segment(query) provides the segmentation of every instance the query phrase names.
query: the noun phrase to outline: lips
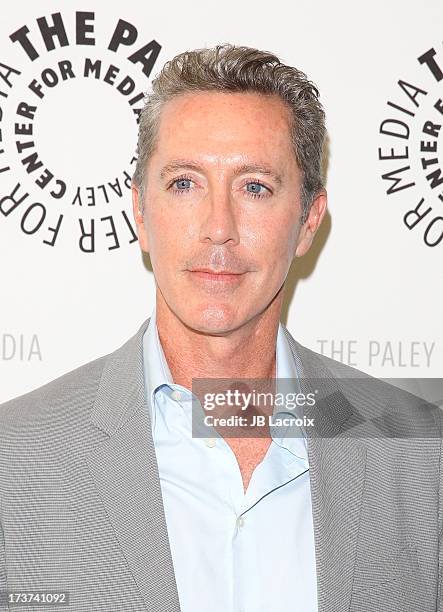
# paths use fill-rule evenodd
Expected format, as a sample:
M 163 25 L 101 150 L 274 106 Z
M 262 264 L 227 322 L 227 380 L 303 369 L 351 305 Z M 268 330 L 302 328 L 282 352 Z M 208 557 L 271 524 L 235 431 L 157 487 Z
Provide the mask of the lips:
M 201 280 L 225 282 L 238 280 L 239 278 L 243 276 L 244 272 L 237 272 L 229 270 L 215 270 L 207 268 L 202 268 L 198 269 L 189 270 L 193 277 L 201 279 Z
M 189 270 L 192 272 L 199 272 L 214 275 L 237 275 L 242 274 L 241 272 L 237 272 L 229 270 L 215 270 L 207 268 L 201 268 L 197 269 Z

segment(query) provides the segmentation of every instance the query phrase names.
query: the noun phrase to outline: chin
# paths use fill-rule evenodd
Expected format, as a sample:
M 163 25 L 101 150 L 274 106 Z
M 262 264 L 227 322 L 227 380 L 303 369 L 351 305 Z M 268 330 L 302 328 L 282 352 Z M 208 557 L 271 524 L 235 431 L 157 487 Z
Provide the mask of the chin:
M 186 325 L 199 332 L 207 334 L 224 334 L 240 326 L 241 322 L 239 320 L 238 312 L 230 305 L 224 306 L 220 305 L 209 306 L 195 309 L 189 316 L 183 319 Z

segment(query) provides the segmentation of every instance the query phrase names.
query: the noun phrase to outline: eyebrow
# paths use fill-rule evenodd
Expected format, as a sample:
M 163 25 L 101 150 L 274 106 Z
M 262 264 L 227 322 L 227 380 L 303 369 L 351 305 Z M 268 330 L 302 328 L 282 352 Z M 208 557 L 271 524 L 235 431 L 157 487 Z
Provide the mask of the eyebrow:
M 247 173 L 259 173 L 270 177 L 279 185 L 281 185 L 283 181 L 281 175 L 274 171 L 271 167 L 266 164 L 260 163 L 246 163 L 234 168 L 234 175 L 239 175 Z M 163 179 L 168 175 L 178 170 L 183 170 L 185 169 L 200 172 L 203 170 L 202 166 L 192 160 L 186 159 L 177 159 L 172 161 L 163 167 L 160 172 L 160 178 Z

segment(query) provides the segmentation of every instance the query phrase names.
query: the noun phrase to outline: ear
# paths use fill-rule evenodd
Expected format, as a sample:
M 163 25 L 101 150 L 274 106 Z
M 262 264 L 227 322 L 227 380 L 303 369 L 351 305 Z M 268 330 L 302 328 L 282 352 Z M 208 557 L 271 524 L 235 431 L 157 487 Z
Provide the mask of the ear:
M 311 205 L 308 216 L 305 222 L 302 226 L 299 233 L 295 254 L 296 257 L 301 257 L 308 251 L 312 243 L 314 237 L 324 217 L 327 207 L 327 195 L 326 190 L 322 189 L 316 195 Z
M 137 233 L 140 246 L 143 251 L 149 253 L 149 247 L 145 224 L 144 223 L 144 215 L 142 203 L 140 200 L 140 194 L 139 190 L 133 182 L 131 188 L 132 194 L 133 214 L 136 226 Z

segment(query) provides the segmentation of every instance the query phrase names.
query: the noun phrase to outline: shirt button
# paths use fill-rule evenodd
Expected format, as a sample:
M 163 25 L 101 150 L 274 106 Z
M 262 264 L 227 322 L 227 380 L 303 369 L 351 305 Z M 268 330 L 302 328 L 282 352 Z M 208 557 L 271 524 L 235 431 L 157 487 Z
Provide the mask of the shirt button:
M 243 516 L 238 516 L 236 522 L 238 528 L 242 528 L 244 525 L 245 520 L 244 520 Z
M 205 438 L 205 443 L 207 447 L 212 448 L 216 446 L 216 440 L 213 438 Z
M 171 394 L 172 399 L 179 401 L 181 398 L 181 392 L 177 390 L 173 390 Z

